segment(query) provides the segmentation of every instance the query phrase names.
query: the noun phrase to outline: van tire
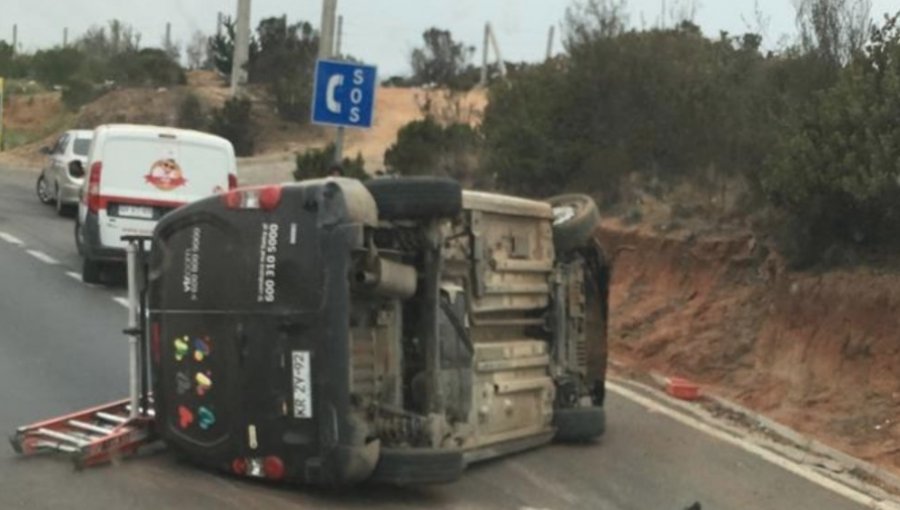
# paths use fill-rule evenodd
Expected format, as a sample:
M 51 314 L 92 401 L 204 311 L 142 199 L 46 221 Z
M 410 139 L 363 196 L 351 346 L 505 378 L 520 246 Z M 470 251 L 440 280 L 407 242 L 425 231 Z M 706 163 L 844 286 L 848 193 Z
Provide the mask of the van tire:
M 553 230 L 554 246 L 557 254 L 565 254 L 588 245 L 593 236 L 600 219 L 599 211 L 595 202 L 591 197 L 581 194 L 567 194 L 552 197 L 547 200 L 553 209 L 554 215 Z
M 436 177 L 401 177 L 399 178 L 378 178 L 367 181 L 364 184 L 375 200 L 378 210 L 379 218 L 389 220 L 410 220 L 455 217 L 462 211 L 462 187 L 455 179 Z
M 83 258 L 82 275 L 82 282 L 90 284 L 97 284 L 101 283 L 102 269 L 103 267 L 101 262 L 87 258 Z

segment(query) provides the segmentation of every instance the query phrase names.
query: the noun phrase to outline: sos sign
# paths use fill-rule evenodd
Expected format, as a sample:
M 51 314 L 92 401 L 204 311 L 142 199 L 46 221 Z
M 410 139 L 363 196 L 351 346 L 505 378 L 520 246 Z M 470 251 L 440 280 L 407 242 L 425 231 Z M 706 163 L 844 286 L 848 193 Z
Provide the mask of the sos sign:
M 374 99 L 377 81 L 377 70 L 375 66 L 327 60 L 319 60 L 316 67 L 312 113 L 312 122 L 316 124 L 363 128 L 369 128 L 372 124 L 374 105 Z

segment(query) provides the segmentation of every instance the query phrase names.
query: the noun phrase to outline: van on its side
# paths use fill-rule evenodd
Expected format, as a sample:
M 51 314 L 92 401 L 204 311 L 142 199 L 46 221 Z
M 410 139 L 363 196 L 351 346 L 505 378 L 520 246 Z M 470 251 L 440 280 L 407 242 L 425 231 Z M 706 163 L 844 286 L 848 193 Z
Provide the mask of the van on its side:
M 126 244 L 120 238 L 127 235 L 151 235 L 158 220 L 166 213 L 184 204 L 214 194 L 234 189 L 237 185 L 236 161 L 232 144 L 224 138 L 196 131 L 145 125 L 103 125 L 96 128 L 88 160 L 75 231 L 76 244 L 83 259 L 82 280 L 88 283 L 99 283 L 104 263 L 124 261 Z

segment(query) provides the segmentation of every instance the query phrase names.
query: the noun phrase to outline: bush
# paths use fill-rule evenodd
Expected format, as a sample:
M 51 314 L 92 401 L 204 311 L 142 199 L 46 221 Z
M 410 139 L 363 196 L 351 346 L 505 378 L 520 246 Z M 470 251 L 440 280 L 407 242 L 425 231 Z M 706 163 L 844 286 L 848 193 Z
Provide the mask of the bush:
M 184 71 L 177 62 L 173 61 L 167 53 L 160 49 L 147 48 L 143 50 L 120 53 L 109 60 L 110 77 L 119 84 L 137 86 L 169 86 L 187 83 Z
M 293 173 L 295 180 L 302 180 L 325 177 L 329 174 L 330 169 L 333 165 L 336 147 L 334 143 L 330 143 L 324 149 L 317 148 L 307 149 L 304 153 L 296 155 L 296 167 Z M 343 176 L 364 180 L 368 178 L 368 174 L 365 172 L 364 163 L 361 153 L 357 153 L 355 158 L 343 158 L 341 165 Z
M 427 115 L 424 119 L 411 122 L 399 129 L 397 141 L 385 152 L 384 161 L 388 171 L 405 175 L 439 175 L 451 177 L 461 181 L 467 187 L 484 184 L 477 174 L 481 142 L 478 132 L 467 124 L 455 123 L 443 126 L 436 122 L 433 117 Z
M 791 215 L 790 237 L 807 239 L 804 250 L 794 249 L 796 263 L 802 266 L 821 260 L 822 255 L 833 247 L 864 247 L 867 251 L 900 245 L 895 235 L 900 229 L 900 127 L 897 120 L 900 109 L 900 29 L 894 16 L 881 30 L 876 30 L 866 52 L 856 54 L 852 62 L 840 72 L 837 84 L 819 93 L 803 108 L 799 109 L 785 137 L 779 142 L 763 173 L 762 184 L 770 200 Z
M 195 93 L 187 93 L 182 99 L 178 107 L 177 118 L 177 125 L 182 128 L 201 130 L 206 128 L 209 122 L 200 100 Z
M 62 101 L 67 108 L 73 111 L 90 102 L 102 94 L 102 90 L 98 87 L 90 82 L 81 78 L 73 78 L 68 81 L 68 84 L 64 86 L 61 97 Z
M 228 139 L 233 145 L 237 156 L 247 156 L 252 155 L 254 151 L 256 131 L 251 115 L 252 104 L 249 99 L 241 97 L 234 97 L 225 102 L 222 108 L 213 110 L 209 130 L 213 133 Z

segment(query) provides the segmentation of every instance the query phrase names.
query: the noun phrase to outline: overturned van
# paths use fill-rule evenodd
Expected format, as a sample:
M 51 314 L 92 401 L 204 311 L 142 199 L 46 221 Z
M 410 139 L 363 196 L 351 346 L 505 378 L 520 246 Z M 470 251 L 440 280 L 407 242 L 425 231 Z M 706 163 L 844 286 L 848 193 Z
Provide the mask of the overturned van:
M 487 193 L 462 191 L 456 182 L 437 178 L 377 179 L 364 183 L 352 179 L 332 178 L 274 186 L 238 189 L 186 205 L 165 216 L 155 228 L 149 275 L 149 328 L 157 425 L 168 444 L 199 464 L 247 476 L 306 483 L 347 484 L 370 480 L 404 484 L 444 482 L 458 478 L 467 464 L 559 440 L 589 441 L 603 434 L 608 266 L 592 235 L 599 215 L 591 198 L 575 194 L 543 202 Z

